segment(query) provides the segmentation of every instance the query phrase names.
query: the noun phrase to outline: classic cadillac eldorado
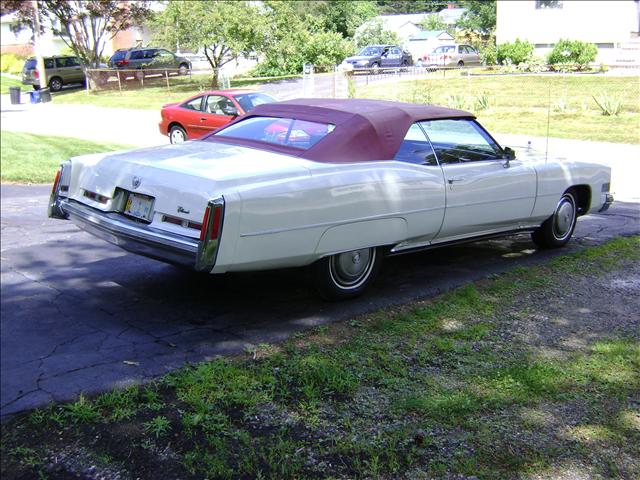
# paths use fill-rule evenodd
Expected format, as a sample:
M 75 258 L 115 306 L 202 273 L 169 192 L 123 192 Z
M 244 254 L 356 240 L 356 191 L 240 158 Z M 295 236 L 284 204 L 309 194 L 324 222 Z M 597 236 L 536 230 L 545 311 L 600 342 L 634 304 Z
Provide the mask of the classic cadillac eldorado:
M 130 252 L 216 274 L 228 272 L 311 266 L 318 291 L 326 299 L 342 299 L 357 296 L 373 281 L 383 256 L 525 231 L 531 231 L 533 242 L 541 248 L 561 247 L 569 241 L 579 216 L 606 210 L 613 201 L 610 191 L 610 168 L 598 164 L 516 158 L 513 150 L 501 147 L 469 112 L 433 106 L 370 100 L 303 99 L 263 105 L 201 140 L 137 150 L 75 157 L 63 163 L 55 178 L 49 206 L 49 217 L 71 220 L 79 227 Z

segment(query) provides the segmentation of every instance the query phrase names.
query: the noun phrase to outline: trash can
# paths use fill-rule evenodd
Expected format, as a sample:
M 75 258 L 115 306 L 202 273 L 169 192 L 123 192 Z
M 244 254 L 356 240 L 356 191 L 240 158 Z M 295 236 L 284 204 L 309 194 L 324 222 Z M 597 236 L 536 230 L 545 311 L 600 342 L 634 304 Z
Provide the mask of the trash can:
M 30 103 L 33 104 L 39 103 L 41 100 L 40 94 L 40 90 L 29 91 L 30 97 Z
M 44 103 L 46 102 L 50 102 L 52 99 L 51 95 L 50 90 L 49 88 L 44 88 L 39 91 L 40 95 L 40 101 Z
M 12 105 L 20 104 L 21 91 L 21 87 L 9 87 L 10 97 L 10 101 Z

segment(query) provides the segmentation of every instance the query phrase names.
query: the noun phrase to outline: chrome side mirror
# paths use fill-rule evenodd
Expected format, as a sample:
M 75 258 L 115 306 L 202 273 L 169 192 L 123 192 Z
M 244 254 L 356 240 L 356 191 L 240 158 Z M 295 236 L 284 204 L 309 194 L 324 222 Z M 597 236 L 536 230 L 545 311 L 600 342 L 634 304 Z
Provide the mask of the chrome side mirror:
M 515 160 L 516 156 L 515 155 L 515 151 L 509 147 L 505 147 L 503 150 L 503 159 L 505 159 L 505 163 L 503 165 L 504 168 L 509 168 L 510 166 L 510 162 L 511 160 Z

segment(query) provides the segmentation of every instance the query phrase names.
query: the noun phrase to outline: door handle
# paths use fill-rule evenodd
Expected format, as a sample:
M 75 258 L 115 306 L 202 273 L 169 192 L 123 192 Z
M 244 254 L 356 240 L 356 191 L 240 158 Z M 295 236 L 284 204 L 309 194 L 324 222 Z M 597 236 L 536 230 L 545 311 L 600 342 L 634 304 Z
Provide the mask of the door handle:
M 449 184 L 453 184 L 455 182 L 459 182 L 464 180 L 464 177 L 452 177 L 447 180 Z
M 206 117 L 200 117 L 201 122 L 202 121 L 205 121 L 206 119 Z

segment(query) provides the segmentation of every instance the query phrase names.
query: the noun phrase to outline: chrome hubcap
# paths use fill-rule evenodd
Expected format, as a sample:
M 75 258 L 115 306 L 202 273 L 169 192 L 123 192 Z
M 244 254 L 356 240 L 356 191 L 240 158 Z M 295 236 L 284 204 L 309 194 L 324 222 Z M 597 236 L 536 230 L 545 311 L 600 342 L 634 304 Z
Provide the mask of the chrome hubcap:
M 174 129 L 171 134 L 171 139 L 172 143 L 181 143 L 185 141 L 185 138 L 181 130 L 177 129 Z
M 368 277 L 372 269 L 376 254 L 374 249 L 370 248 L 366 249 L 356 250 L 336 255 L 331 259 L 330 266 L 331 275 L 334 280 L 339 286 L 347 288 L 356 288 L 362 284 Z
M 554 236 L 559 239 L 562 239 L 570 233 L 575 219 L 575 207 L 572 201 L 568 198 L 564 197 L 559 204 L 557 208 L 554 220 Z

